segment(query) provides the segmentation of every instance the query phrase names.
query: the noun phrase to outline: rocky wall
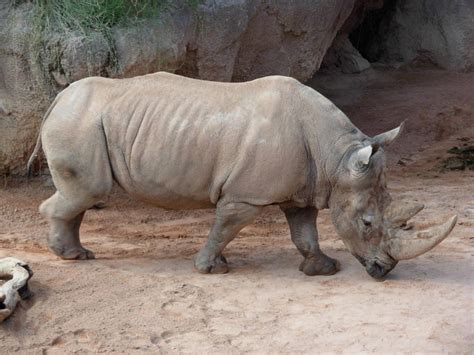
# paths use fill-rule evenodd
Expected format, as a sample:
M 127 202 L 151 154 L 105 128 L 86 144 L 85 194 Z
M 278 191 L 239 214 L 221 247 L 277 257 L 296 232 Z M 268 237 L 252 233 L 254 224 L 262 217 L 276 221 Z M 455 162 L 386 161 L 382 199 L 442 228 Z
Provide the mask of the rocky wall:
M 86 35 L 78 33 L 39 33 L 32 19 L 32 3 L 0 1 L 0 175 L 14 175 L 24 173 L 25 163 L 34 146 L 42 116 L 55 94 L 72 82 L 91 75 L 114 77 L 129 77 L 164 70 L 198 78 L 221 81 L 244 81 L 267 75 L 277 74 L 292 76 L 302 81 L 309 79 L 318 69 L 326 52 L 340 28 L 351 13 L 355 0 L 206 0 L 193 9 L 179 2 L 168 12 L 155 19 L 151 19 L 130 27 L 112 28 L 112 42 L 99 32 Z
M 364 57 L 373 62 L 380 62 L 396 67 L 411 65 L 409 66 L 437 67 L 443 69 L 458 71 L 471 71 L 474 67 L 474 1 L 470 0 L 386 0 L 382 9 L 370 13 L 355 32 L 351 33 L 351 38 Z

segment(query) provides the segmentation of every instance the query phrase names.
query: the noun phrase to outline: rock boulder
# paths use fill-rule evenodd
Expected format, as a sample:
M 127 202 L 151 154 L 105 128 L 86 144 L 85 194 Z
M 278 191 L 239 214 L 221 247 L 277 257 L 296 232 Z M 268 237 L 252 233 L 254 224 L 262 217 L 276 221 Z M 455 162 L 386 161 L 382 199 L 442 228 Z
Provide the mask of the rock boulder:
M 191 8 L 181 1 L 174 2 L 174 6 L 158 18 L 148 19 L 130 26 L 112 28 L 108 36 L 98 32 L 85 33 L 67 32 L 40 32 L 33 22 L 34 4 L 28 1 L 1 1 L 0 9 L 0 175 L 14 175 L 24 173 L 25 162 L 35 143 L 42 116 L 57 93 L 71 83 L 87 76 L 128 77 L 164 70 L 209 80 L 226 81 L 244 81 L 267 75 L 277 74 L 292 76 L 302 81 L 309 79 L 318 69 L 326 52 L 340 28 L 351 13 L 355 0 L 300 0 L 296 1 L 256 0 L 205 0 L 195 8 Z

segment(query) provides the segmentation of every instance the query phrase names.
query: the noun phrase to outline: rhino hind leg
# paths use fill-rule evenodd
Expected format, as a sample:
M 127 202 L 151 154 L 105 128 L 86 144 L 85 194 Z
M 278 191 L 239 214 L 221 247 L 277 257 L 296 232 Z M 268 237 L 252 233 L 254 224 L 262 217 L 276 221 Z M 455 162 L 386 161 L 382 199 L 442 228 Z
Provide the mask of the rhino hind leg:
M 240 230 L 252 222 L 259 213 L 262 208 L 244 203 L 229 203 L 222 205 L 218 205 L 216 209 L 216 219 L 211 229 L 207 240 L 205 244 L 195 257 L 194 264 L 196 269 L 202 273 L 227 273 L 229 269 L 226 260 L 222 254 L 223 250 L 229 242 L 233 240 Z
M 81 245 L 79 234 L 80 227 L 85 211 L 103 199 L 111 191 L 112 181 L 108 161 L 104 158 L 88 169 L 78 169 L 77 166 L 87 166 L 88 161 L 54 158 L 55 151 L 47 158 L 54 184 L 57 189 L 56 193 L 40 205 L 40 212 L 50 223 L 50 233 L 48 237 L 48 248 L 63 259 L 93 259 L 95 254 Z
M 339 271 L 340 266 L 338 261 L 331 258 L 322 252 L 319 246 L 316 225 L 317 210 L 311 206 L 306 208 L 288 208 L 282 209 L 287 219 L 290 228 L 291 238 L 297 248 L 304 257 L 303 261 L 300 265 L 299 270 L 310 276 L 317 275 L 332 275 Z
M 47 240 L 49 249 L 62 258 L 67 260 L 76 259 L 82 260 L 95 258 L 94 254 L 89 250 L 83 247 L 80 242 L 79 234 L 79 230 L 86 208 L 82 203 L 76 204 L 64 198 L 58 191 L 54 195 L 40 205 L 40 213 L 49 220 L 50 226 L 50 233 Z
M 110 192 L 113 182 L 113 178 L 104 130 L 99 119 L 94 116 L 96 111 L 85 108 L 80 111 L 80 98 L 86 96 L 76 95 L 73 101 L 62 99 L 48 117 L 42 128 L 41 137 L 44 151 L 53 182 L 57 190 L 55 194 L 41 204 L 39 211 L 48 221 L 50 225 L 50 233 L 48 237 L 48 246 L 56 254 L 64 259 L 93 259 L 95 255 L 80 244 L 79 230 L 85 211 L 100 201 Z M 64 112 L 68 112 L 66 117 L 62 116 Z

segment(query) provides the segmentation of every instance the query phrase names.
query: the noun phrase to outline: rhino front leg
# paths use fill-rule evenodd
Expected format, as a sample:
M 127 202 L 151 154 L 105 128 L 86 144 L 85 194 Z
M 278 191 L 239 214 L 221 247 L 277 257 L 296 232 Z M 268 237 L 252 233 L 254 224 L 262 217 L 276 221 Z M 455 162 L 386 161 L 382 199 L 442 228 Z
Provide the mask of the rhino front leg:
M 261 207 L 251 205 L 244 203 L 230 203 L 222 205 L 218 205 L 216 211 L 216 218 L 205 244 L 195 257 L 194 264 L 196 269 L 202 273 L 228 273 L 227 261 L 222 254 L 223 250 L 229 242 L 233 240 L 240 230 L 252 222 L 261 210 Z
M 320 249 L 318 241 L 318 236 L 316 226 L 317 209 L 310 207 L 304 208 L 282 208 L 288 222 L 292 240 L 300 252 L 305 257 L 299 269 L 307 275 L 331 275 L 336 273 L 339 269 L 339 262 L 324 254 Z

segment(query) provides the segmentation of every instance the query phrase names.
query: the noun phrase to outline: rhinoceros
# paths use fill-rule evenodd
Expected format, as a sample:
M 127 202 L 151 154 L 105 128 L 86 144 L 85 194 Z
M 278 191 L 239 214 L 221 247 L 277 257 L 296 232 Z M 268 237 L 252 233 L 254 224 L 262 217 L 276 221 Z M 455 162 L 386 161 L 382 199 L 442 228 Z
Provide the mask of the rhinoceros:
M 401 260 L 413 258 L 428 251 L 443 240 L 452 230 L 456 222 L 456 216 L 437 226 L 422 231 L 406 230 L 405 225 L 424 206 L 413 203 L 393 202 L 386 187 L 386 167 L 384 150 L 401 132 L 403 125 L 374 137 L 367 136 L 354 126 L 344 113 L 318 92 L 289 77 L 270 76 L 243 83 L 224 83 L 198 80 L 162 72 L 132 78 L 118 79 L 91 77 L 77 81 L 59 94 L 45 115 L 36 147 L 28 163 L 30 168 L 42 145 L 56 190 L 55 194 L 40 205 L 39 211 L 50 223 L 49 248 L 62 259 L 92 259 L 95 255 L 80 244 L 79 230 L 85 211 L 109 194 L 114 182 L 133 197 L 167 209 L 188 209 L 215 208 L 215 220 L 205 244 L 194 258 L 195 269 L 203 273 L 225 273 L 229 269 L 222 252 L 244 226 L 249 225 L 265 206 L 278 205 L 287 217 L 292 241 L 304 257 L 299 269 L 307 275 L 330 275 L 339 271 L 339 263 L 322 252 L 319 246 L 316 219 L 319 210 L 329 208 L 333 223 L 344 244 L 374 278 L 382 278 Z

